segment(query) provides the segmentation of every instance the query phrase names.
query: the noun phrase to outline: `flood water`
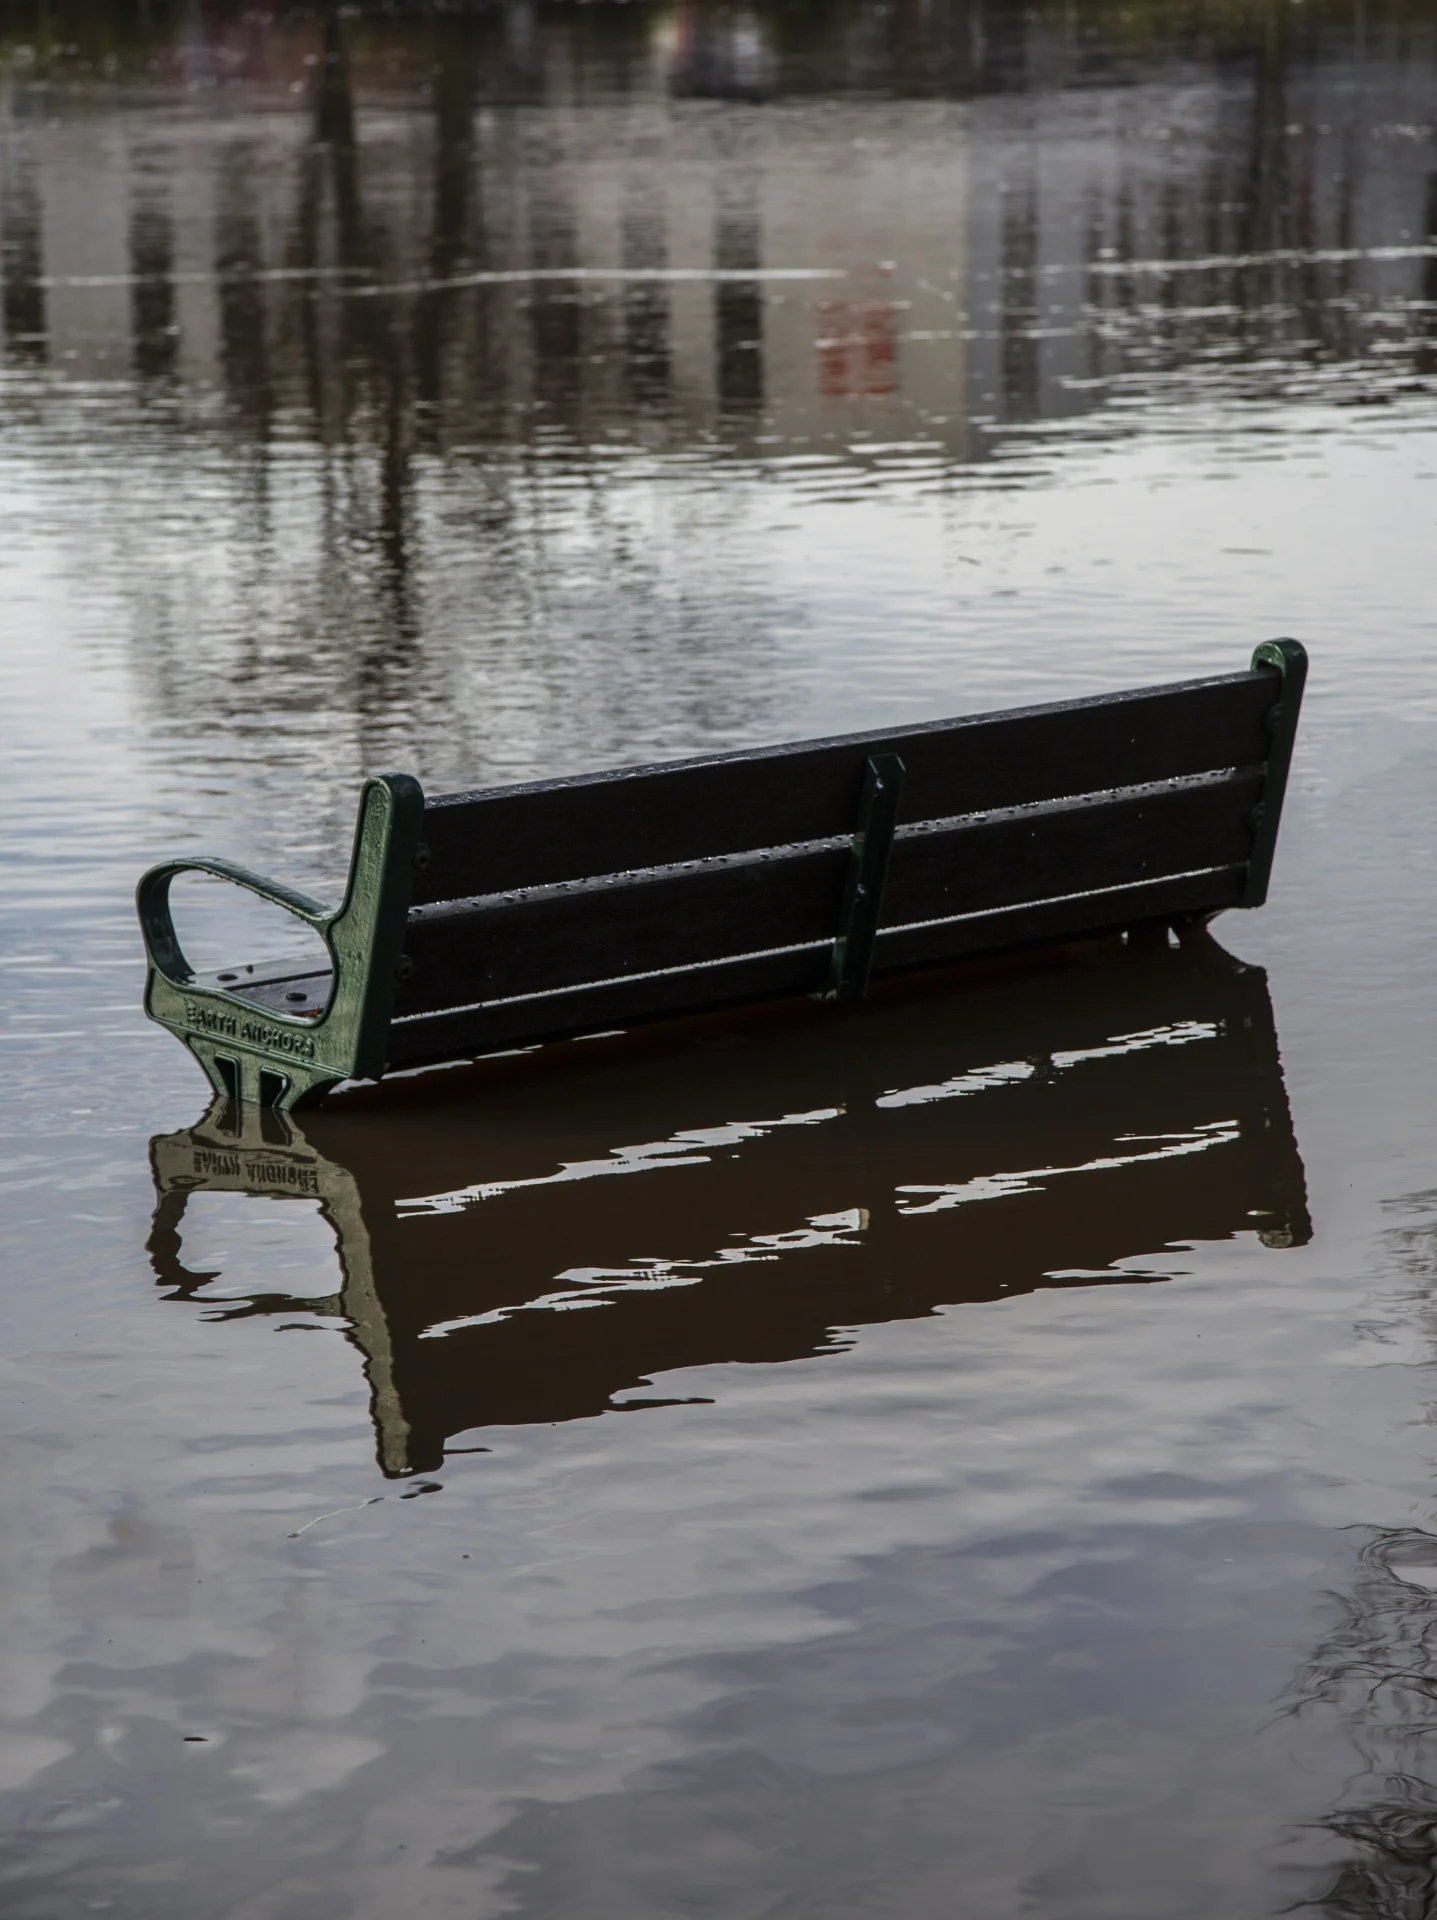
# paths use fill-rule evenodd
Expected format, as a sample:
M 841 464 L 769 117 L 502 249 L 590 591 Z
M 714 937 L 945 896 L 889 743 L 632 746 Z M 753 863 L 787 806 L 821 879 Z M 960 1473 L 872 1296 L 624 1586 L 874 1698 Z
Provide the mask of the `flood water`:
M 1016 5 L 974 0 L 740 8 L 633 4 L 311 12 L 2 1 L 0 8 L 0 1029 L 5 1311 L 0 1367 L 0 1908 L 7 1920 L 779 1916 L 1082 1920 L 1437 1914 L 1437 1112 L 1433 1009 L 1437 879 L 1437 7 L 1393 0 Z M 1107 945 L 883 992 L 848 1020 L 806 1003 L 358 1088 L 285 1125 L 210 1115 L 195 1064 L 143 1015 L 132 884 L 160 856 L 214 850 L 327 896 L 343 872 L 360 778 L 400 767 L 436 792 L 1227 671 L 1275 634 L 1300 636 L 1314 663 L 1270 904 L 1176 947 Z M 197 889 L 187 925 L 216 964 L 283 937 Z

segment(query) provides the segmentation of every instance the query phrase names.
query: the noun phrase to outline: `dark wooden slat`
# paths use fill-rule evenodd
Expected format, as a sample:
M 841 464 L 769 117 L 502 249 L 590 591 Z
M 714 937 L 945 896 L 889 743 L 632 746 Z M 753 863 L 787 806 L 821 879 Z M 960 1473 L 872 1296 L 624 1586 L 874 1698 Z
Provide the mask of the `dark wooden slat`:
M 699 1009 L 819 991 L 827 984 L 829 957 L 826 945 L 803 952 L 752 956 L 670 974 L 585 987 L 573 993 L 510 1001 L 499 1005 L 395 1020 L 390 1033 L 390 1062 L 397 1067 L 582 1031 L 627 1025 Z
M 893 848 L 881 923 L 886 926 L 1005 907 L 1064 894 L 1097 891 L 1150 878 L 1246 861 L 1253 836 L 1247 815 L 1262 794 L 1262 771 L 1247 769 L 1194 782 L 1083 802 L 1064 802 L 1014 815 L 910 830 Z
M 943 964 L 976 955 L 1044 941 L 1063 940 L 1152 920 L 1217 912 L 1240 905 L 1246 870 L 1245 862 L 1182 876 L 1149 880 L 1101 894 L 1070 895 L 916 927 L 896 928 L 880 936 L 874 974 L 884 974 Z
M 414 903 L 425 904 L 824 838 L 852 831 L 865 759 L 874 752 L 897 752 L 908 770 L 901 817 L 910 823 L 1264 762 L 1269 741 L 1262 719 L 1278 697 L 1279 675 L 1265 669 L 1084 700 L 602 774 L 435 798 L 426 805 L 423 831 L 430 862 L 416 877 Z
M 799 953 L 751 956 L 654 978 L 612 981 L 566 993 L 395 1020 L 390 1037 L 390 1065 L 413 1066 L 579 1033 L 770 998 L 821 991 L 828 982 L 828 949 L 823 946 Z M 1082 898 L 1037 903 L 936 926 L 879 934 L 874 973 L 881 975 L 997 951 L 1110 930 L 1146 921 L 1218 911 L 1240 903 L 1246 865 L 1234 865 L 1195 875 L 1150 880 Z
M 426 910 L 412 917 L 405 944 L 416 970 L 395 1003 L 398 1014 L 429 1011 L 465 1003 L 566 988 L 580 983 L 692 965 L 803 943 L 830 946 L 848 857 L 846 846 L 835 844 L 775 856 L 640 875 L 506 899 L 502 896 Z
M 834 939 L 848 854 L 842 842 L 751 859 L 622 877 L 511 897 L 499 896 L 414 912 L 405 944 L 415 972 L 396 1002 L 399 1015 L 500 999 Z M 1013 905 L 1058 894 L 1099 891 L 1145 878 L 1244 861 L 1252 837 L 1245 816 L 1260 792 L 1261 774 L 1250 772 L 1202 778 L 1195 783 L 902 831 L 893 847 L 883 911 L 886 926 Z

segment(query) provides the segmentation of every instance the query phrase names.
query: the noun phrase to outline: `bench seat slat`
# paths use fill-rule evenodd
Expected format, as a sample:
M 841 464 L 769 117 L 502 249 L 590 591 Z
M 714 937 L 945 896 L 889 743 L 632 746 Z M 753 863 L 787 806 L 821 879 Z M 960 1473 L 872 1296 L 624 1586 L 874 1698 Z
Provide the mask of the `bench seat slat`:
M 413 912 L 405 945 L 415 970 L 395 1002 L 398 1017 L 686 967 L 798 946 L 826 950 L 834 936 L 848 854 L 846 841 L 777 850 L 770 856 L 621 876 L 561 888 L 470 900 Z M 893 847 L 880 926 L 891 928 L 1108 889 L 1138 880 L 1239 865 L 1252 844 L 1247 814 L 1262 791 L 1262 770 L 1247 768 L 1135 793 L 1107 793 L 1028 810 L 901 829 Z
M 1265 761 L 1269 743 L 1263 720 L 1279 696 L 1280 676 L 1265 669 L 1084 700 L 575 778 L 438 797 L 426 803 L 423 828 L 429 863 L 415 878 L 414 903 L 422 905 L 843 835 L 852 831 L 864 761 L 873 752 L 897 752 L 907 769 L 901 817 L 909 823 L 1041 802 L 1107 787 L 1124 787 Z
M 390 1063 L 395 1068 L 662 1017 L 701 1012 L 748 1001 L 822 991 L 829 979 L 827 945 L 797 952 L 753 955 L 668 974 L 588 984 L 569 992 L 395 1019 L 390 1038 Z M 1239 865 L 1119 887 L 1105 893 L 1033 903 L 1005 912 L 983 913 L 961 921 L 879 934 L 873 976 L 1041 942 L 1075 938 L 1148 920 L 1212 912 L 1240 904 L 1246 866 Z

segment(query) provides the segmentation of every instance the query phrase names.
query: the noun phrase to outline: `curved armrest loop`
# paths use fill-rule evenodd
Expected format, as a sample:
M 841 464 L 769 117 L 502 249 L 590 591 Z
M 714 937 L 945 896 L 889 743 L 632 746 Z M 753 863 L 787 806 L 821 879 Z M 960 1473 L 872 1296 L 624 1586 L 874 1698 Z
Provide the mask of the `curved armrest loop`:
M 137 911 L 149 962 L 176 986 L 188 985 L 195 976 L 184 954 L 174 926 L 169 899 L 171 883 L 179 875 L 192 872 L 227 880 L 268 902 L 281 907 L 325 937 L 337 911 L 292 888 L 271 881 L 238 863 L 215 857 L 197 856 L 166 861 L 146 871 L 138 884 L 136 896 Z

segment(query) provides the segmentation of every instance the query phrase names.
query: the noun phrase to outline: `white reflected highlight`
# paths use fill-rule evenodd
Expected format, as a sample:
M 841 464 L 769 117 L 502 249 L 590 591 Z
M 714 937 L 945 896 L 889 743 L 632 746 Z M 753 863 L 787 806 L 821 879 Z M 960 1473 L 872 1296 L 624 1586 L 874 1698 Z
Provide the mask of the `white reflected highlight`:
M 844 1109 L 835 1106 L 751 1122 L 733 1121 L 707 1128 L 685 1129 L 662 1141 L 616 1147 L 605 1158 L 564 1163 L 554 1172 L 529 1177 L 484 1181 L 430 1195 L 403 1199 L 396 1204 L 400 1218 L 455 1212 L 509 1192 L 658 1169 L 709 1164 L 715 1151 L 732 1150 L 786 1127 L 820 1124 L 838 1118 Z M 1044 1061 L 1013 1061 L 969 1069 L 943 1082 L 885 1093 L 874 1102 L 879 1108 L 899 1108 L 990 1091 L 1077 1066 L 1163 1046 L 1179 1046 L 1218 1037 L 1215 1023 L 1187 1020 L 1120 1036 L 1092 1048 L 1059 1051 Z
M 1065 1071 L 1076 1065 L 1123 1056 L 1161 1046 L 1179 1046 L 1217 1038 L 1218 1030 L 1216 1023 L 1187 1020 L 1116 1037 L 1095 1048 L 1056 1051 L 1046 1064 L 1052 1071 Z M 928 1104 L 940 1100 L 958 1098 L 1029 1080 L 1039 1073 L 1039 1062 L 1022 1060 L 973 1069 L 943 1082 L 885 1093 L 875 1103 L 882 1109 Z
M 933 1195 L 923 1205 L 904 1205 L 900 1197 L 899 1211 L 906 1216 L 936 1213 L 974 1202 L 1044 1192 L 1049 1181 L 1060 1176 L 1115 1170 L 1134 1165 L 1182 1157 L 1239 1140 L 1241 1131 L 1236 1119 L 1207 1124 L 1184 1133 L 1150 1136 L 1124 1136 L 1134 1140 L 1154 1139 L 1164 1143 L 1148 1151 L 1102 1156 L 1068 1167 L 1050 1166 L 1018 1172 L 987 1175 L 951 1185 L 905 1185 L 896 1189 L 899 1195 Z
M 435 1324 L 418 1336 L 423 1339 L 438 1338 L 463 1329 L 499 1323 L 520 1312 L 580 1310 L 609 1304 L 620 1295 L 696 1285 L 707 1271 L 780 1258 L 785 1253 L 829 1246 L 857 1245 L 852 1236 L 867 1227 L 867 1215 L 864 1209 L 855 1208 L 811 1217 L 803 1228 L 775 1233 L 745 1236 L 745 1244 L 722 1248 L 712 1257 L 688 1260 L 639 1259 L 621 1268 L 568 1269 L 556 1278 L 572 1282 L 570 1288 L 516 1304 Z
M 669 1167 L 709 1164 L 714 1149 L 733 1148 L 784 1127 L 814 1124 L 837 1117 L 841 1110 L 835 1106 L 758 1122 L 729 1122 L 715 1127 L 684 1130 L 663 1141 L 614 1148 L 605 1159 L 565 1163 L 555 1172 L 539 1176 L 484 1182 L 434 1195 L 402 1200 L 396 1204 L 401 1217 L 458 1212 L 464 1207 L 512 1191 Z

